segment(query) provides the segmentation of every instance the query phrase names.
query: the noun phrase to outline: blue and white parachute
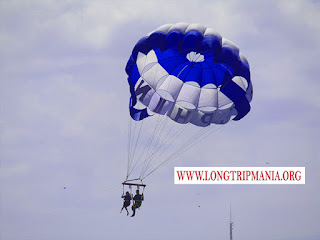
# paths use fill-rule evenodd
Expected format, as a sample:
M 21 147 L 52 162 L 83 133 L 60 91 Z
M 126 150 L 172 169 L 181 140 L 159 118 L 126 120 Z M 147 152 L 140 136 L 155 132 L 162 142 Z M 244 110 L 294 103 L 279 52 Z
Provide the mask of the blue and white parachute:
M 225 124 L 231 120 L 241 120 L 250 110 L 250 103 L 252 99 L 252 86 L 248 61 L 240 52 L 238 47 L 230 41 L 221 37 L 219 33 L 210 28 L 195 24 L 178 23 L 164 25 L 139 40 L 133 50 L 126 67 L 131 96 L 129 109 L 131 118 L 136 121 L 142 122 L 155 116 L 162 116 L 167 119 L 171 119 L 177 125 L 192 125 L 204 129 L 213 125 L 220 125 Z M 136 150 L 133 148 L 138 144 L 129 144 L 129 158 L 127 178 L 129 178 L 132 166 L 141 166 L 147 162 L 148 170 L 142 167 L 143 171 L 139 178 L 147 176 L 169 159 L 177 154 L 172 154 L 163 161 L 152 160 L 161 147 L 152 146 L 152 142 L 166 141 L 160 146 L 165 146 L 172 143 L 168 141 L 170 137 L 159 141 L 151 139 L 145 143 L 150 148 L 145 155 L 145 161 L 137 157 L 141 164 L 132 164 Z M 159 130 L 159 139 L 163 137 L 163 130 Z M 187 148 L 192 147 L 192 141 L 188 141 Z M 157 133 L 150 133 L 154 139 Z M 166 150 L 160 152 L 161 157 Z M 140 127 L 139 135 L 143 132 Z M 155 162 L 155 166 L 151 167 Z
M 225 124 L 231 119 L 240 121 L 250 110 L 250 104 L 252 97 L 252 87 L 250 76 L 249 64 L 236 45 L 230 41 L 221 37 L 219 33 L 210 28 L 194 24 L 179 23 L 164 25 L 139 40 L 133 50 L 126 67 L 131 95 L 130 113 L 132 118 L 136 120 L 141 120 L 149 116 L 147 109 L 155 114 L 166 115 L 174 121 L 180 123 L 191 123 L 197 126 L 205 127 L 211 124 Z M 138 100 L 147 108 L 138 110 L 134 107 Z

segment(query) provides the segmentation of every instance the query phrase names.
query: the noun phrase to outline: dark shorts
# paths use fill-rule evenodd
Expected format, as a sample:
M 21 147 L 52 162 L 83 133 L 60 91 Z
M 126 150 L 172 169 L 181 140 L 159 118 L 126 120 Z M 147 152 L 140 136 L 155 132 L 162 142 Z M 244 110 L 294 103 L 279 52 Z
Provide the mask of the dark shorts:
M 123 206 L 126 207 L 130 206 L 130 201 L 124 201 L 124 202 Z
M 141 201 L 135 203 L 135 208 L 139 208 L 141 205 Z

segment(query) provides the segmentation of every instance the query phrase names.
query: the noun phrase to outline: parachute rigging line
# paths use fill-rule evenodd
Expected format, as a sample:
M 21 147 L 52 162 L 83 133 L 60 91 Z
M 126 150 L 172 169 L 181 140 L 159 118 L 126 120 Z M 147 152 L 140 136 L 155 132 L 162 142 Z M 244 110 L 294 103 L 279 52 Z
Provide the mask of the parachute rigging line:
M 166 150 L 168 150 L 176 140 L 184 131 L 187 127 L 188 125 L 186 124 L 175 132 L 174 133 L 172 136 L 167 135 L 166 138 L 160 146 L 154 151 L 153 155 L 151 155 L 149 159 L 145 159 L 148 160 L 148 163 L 142 171 L 140 177 L 148 170 L 149 166 L 153 166 L 151 165 L 158 160 Z M 165 146 L 166 145 L 168 146 L 160 151 L 161 148 Z M 158 154 L 158 156 L 154 156 L 154 155 Z
M 154 150 L 147 153 L 146 149 L 145 151 L 146 146 L 143 150 L 140 156 L 147 154 L 144 159 L 141 156 L 140 160 L 143 159 L 145 160 L 142 162 L 140 161 L 138 166 L 134 166 L 134 167 L 129 173 L 129 175 L 135 170 L 141 166 L 146 166 L 143 168 L 147 168 L 151 161 L 156 157 L 153 156 L 159 153 L 161 157 L 161 154 L 169 147 L 165 148 L 161 153 L 160 150 L 166 144 L 170 146 L 175 140 L 184 130 L 187 126 L 188 125 L 183 125 L 174 132 L 172 136 L 170 136 L 171 131 L 174 126 L 175 125 L 172 125 L 169 131 L 168 130 L 164 132 L 164 127 L 170 126 L 171 125 L 166 124 L 165 124 L 161 126 L 161 124 L 162 123 L 166 123 L 168 118 L 163 118 L 165 117 L 161 116 L 162 119 L 165 119 L 165 121 L 160 122 L 159 120 L 157 123 L 161 122 L 160 123 L 160 124 L 157 124 L 157 125 L 154 132 L 149 139 L 149 148 L 151 145 Z M 150 144 L 154 139 L 158 138 L 164 134 L 163 133 L 167 132 L 167 134 L 161 141 L 157 141 L 157 143 L 151 144 Z M 156 131 L 159 125 L 161 128 L 158 132 Z M 171 124 L 172 124 L 176 124 L 175 123 L 171 121 Z M 169 142 L 168 144 L 168 140 L 172 140 Z M 138 163 L 138 161 L 135 162 Z
M 223 127 L 225 126 L 223 125 L 222 125 L 217 128 L 203 137 L 201 138 L 196 142 L 193 142 L 194 145 L 188 144 L 185 148 L 181 147 L 180 151 L 177 151 L 171 155 L 165 160 L 162 162 L 156 167 L 146 175 L 140 179 L 142 179 L 142 180 L 149 176 L 150 175 L 161 167 L 174 159 L 184 152 L 188 150 L 208 137 L 212 134 L 217 131 Z
M 126 179 L 128 179 L 128 178 L 130 174 L 129 175 L 129 170 L 131 166 L 132 160 L 134 157 L 136 151 L 137 145 L 139 141 L 140 136 L 142 127 L 144 122 L 142 120 L 142 123 L 140 125 L 139 132 L 137 137 L 135 141 L 133 140 L 135 139 L 131 140 L 131 136 L 129 139 L 129 144 L 130 148 L 129 146 L 128 160 L 127 175 Z M 134 147 L 132 151 L 131 148 L 132 145 L 133 144 L 134 145 Z M 133 120 L 129 119 L 130 122 L 133 122 L 131 121 Z M 131 129 L 129 132 L 131 133 Z M 131 142 L 134 142 L 132 143 L 132 144 L 131 144 Z M 135 130 L 134 131 L 135 133 Z M 130 153 L 131 152 L 133 153 Z
M 178 148 L 174 151 L 167 157 L 162 161 L 160 162 L 159 166 L 161 166 L 163 161 L 164 162 L 169 161 L 175 158 L 176 157 L 171 157 L 176 155 L 178 155 L 177 156 L 184 152 L 183 149 L 187 148 L 189 146 L 195 142 L 202 133 L 205 130 L 201 129 L 197 132 L 196 132 L 194 136 L 192 136 Z M 157 158 L 155 158 L 150 166 L 153 166 L 153 164 L 157 163 L 160 158 L 161 158 L 163 153 L 169 148 L 169 146 L 161 152 Z M 141 174 L 144 175 L 149 175 L 149 173 L 146 174 L 147 170 L 148 170 L 152 167 L 147 166 L 150 168 L 143 170 L 145 171 Z M 154 167 L 154 168 L 150 170 L 150 172 L 154 172 L 155 170 L 159 168 L 160 167 Z M 139 176 L 143 179 L 146 178 L 143 176 Z M 170 143 L 173 144 L 175 139 L 172 139 L 174 140 Z M 180 135 L 183 131 L 182 131 L 178 134 Z M 186 125 L 185 127 L 187 127 Z
M 148 143 L 144 146 L 144 148 L 141 152 L 141 153 L 138 158 L 138 160 L 134 161 L 134 157 L 133 155 L 131 161 L 136 163 L 134 165 L 131 169 L 131 164 L 128 168 L 128 172 L 129 170 L 128 176 L 131 175 L 131 174 L 135 169 L 138 163 L 141 162 L 142 157 L 144 154 L 147 148 L 148 150 L 149 146 L 153 140 L 154 138 L 155 132 L 156 132 L 159 125 L 158 123 L 159 123 L 160 116 L 158 116 L 156 127 L 154 129 L 152 134 L 149 139 Z M 132 120 L 128 119 L 130 120 L 128 121 L 134 121 Z

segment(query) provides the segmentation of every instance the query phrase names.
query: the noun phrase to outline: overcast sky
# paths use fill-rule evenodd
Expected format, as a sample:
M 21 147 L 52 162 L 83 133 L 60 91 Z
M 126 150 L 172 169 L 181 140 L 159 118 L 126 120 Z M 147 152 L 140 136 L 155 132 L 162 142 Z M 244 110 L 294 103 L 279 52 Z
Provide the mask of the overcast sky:
M 319 190 L 320 152 L 319 146 L 320 98 L 319 64 L 320 48 L 320 1 L 180 1 L 164 0 L 160 1 L 52 0 L 0 0 L 0 159 L 1 163 L 0 182 L 0 238 L 4 240 L 72 240 L 139 239 L 143 240 L 162 239 L 208 239 L 227 240 L 229 236 L 229 207 L 231 203 L 234 222 L 234 240 L 320 240 L 320 195 Z M 146 179 L 145 201 L 134 219 L 120 214 L 122 189 L 121 182 L 125 179 L 128 135 L 128 106 L 129 90 L 124 69 L 133 47 L 140 38 L 164 24 L 177 22 L 198 23 L 212 28 L 238 45 L 241 52 L 249 60 L 254 91 L 251 112 L 241 121 L 230 123 Z M 306 185 L 173 185 L 173 168 L 177 166 L 219 166 L 264 167 L 268 165 L 278 167 L 306 167 Z

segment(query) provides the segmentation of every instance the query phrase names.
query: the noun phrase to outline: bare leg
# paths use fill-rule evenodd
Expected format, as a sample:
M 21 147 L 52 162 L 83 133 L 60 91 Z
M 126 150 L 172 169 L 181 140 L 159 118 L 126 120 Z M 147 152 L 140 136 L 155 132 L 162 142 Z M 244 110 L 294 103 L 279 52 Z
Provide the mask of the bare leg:
M 132 207 L 133 215 L 132 213 L 131 217 L 135 216 L 135 212 L 136 208 L 134 204 Z
M 123 205 L 120 212 L 120 214 L 125 207 L 125 204 L 123 204 Z

